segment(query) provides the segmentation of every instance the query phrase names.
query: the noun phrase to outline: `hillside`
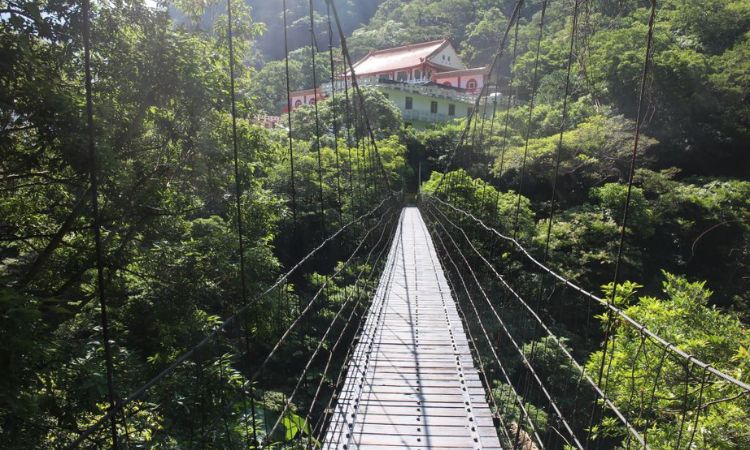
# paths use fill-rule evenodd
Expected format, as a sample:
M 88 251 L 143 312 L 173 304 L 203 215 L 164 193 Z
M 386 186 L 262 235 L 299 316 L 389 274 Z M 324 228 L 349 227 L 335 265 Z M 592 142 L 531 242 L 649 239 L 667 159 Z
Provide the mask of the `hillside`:
M 467 353 L 494 378 L 484 384 L 494 415 L 530 436 L 536 425 L 546 437 L 560 435 L 559 415 L 529 383 L 527 357 L 570 417 L 572 433 L 591 437 L 599 449 L 629 447 L 628 430 L 609 412 L 591 424 L 602 399 L 577 392 L 583 373 L 605 373 L 611 398 L 649 437 L 652 448 L 673 448 L 675 434 L 690 436 L 691 448 L 750 448 L 747 426 L 750 397 L 725 381 L 707 382 L 709 370 L 690 366 L 693 356 L 747 384 L 750 375 L 750 1 L 660 0 L 649 35 L 650 2 L 641 0 L 524 1 L 515 27 L 511 21 L 517 0 L 336 0 L 352 61 L 371 51 L 448 37 L 468 67 L 488 67 L 484 87 L 473 93 L 456 86 L 427 86 L 477 101 L 423 127 L 407 126 L 403 106 L 374 86 L 347 87 L 284 113 L 288 91 L 313 88 L 344 72 L 342 43 L 329 33 L 326 3 L 314 1 L 315 68 L 312 61 L 308 1 L 288 0 L 289 54 L 285 54 L 280 0 L 232 0 L 232 35 L 224 2 L 181 0 L 171 3 L 5 0 L 0 19 L 0 366 L 0 448 L 17 449 L 66 447 L 95 423 L 105 422 L 88 444 L 97 448 L 115 448 L 110 432 L 129 439 L 116 448 L 258 448 L 256 437 L 277 448 L 317 447 L 337 392 L 336 371 L 348 368 L 350 344 L 360 340 L 354 322 L 366 318 L 403 205 L 418 205 L 433 239 L 463 239 L 460 250 L 481 252 L 514 287 L 511 293 L 479 257 L 468 257 L 478 288 L 459 288 L 470 272 L 450 263 L 448 249 L 435 249 L 459 307 L 480 294 L 489 303 L 463 324 L 468 332 L 488 339 Z M 441 202 L 469 211 L 574 284 L 601 296 L 692 357 L 675 359 L 609 311 L 530 263 L 524 254 L 456 211 L 442 220 L 433 207 Z M 552 342 L 515 302 L 514 294 L 525 297 L 559 340 Z M 502 402 L 525 392 L 526 417 Z M 509 322 L 481 325 L 495 305 Z M 106 412 L 134 392 L 139 393 L 109 421 Z M 265 115 L 277 117 L 272 127 L 261 126 Z M 503 332 L 518 338 L 516 349 Z
M 653 233 L 641 236 L 641 249 L 653 265 L 637 267 L 639 272 L 656 274 L 653 287 L 659 287 L 658 269 L 663 268 L 704 279 L 715 277 L 716 301 L 725 306 L 747 304 L 747 240 L 746 214 L 733 208 L 745 195 L 750 165 L 747 153 L 750 125 L 747 102 L 750 88 L 743 74 L 750 68 L 742 56 L 750 52 L 750 9 L 741 1 L 726 2 L 704 15 L 702 1 L 674 1 L 661 2 L 656 26 L 653 73 L 646 95 L 648 118 L 643 127 L 645 138 L 638 164 L 646 211 Z M 585 3 L 581 9 L 574 53 L 571 114 L 565 141 L 564 187 L 571 192 L 561 205 L 570 210 L 570 221 L 580 220 L 580 211 L 600 202 L 591 189 L 622 179 L 629 152 L 627 139 L 633 124 L 647 11 L 639 1 L 619 2 Z M 536 52 L 542 1 L 528 2 L 520 21 L 517 43 L 512 38 L 496 70 L 501 93 L 514 96 L 511 110 L 496 114 L 495 136 L 485 136 L 484 148 L 468 149 L 460 162 L 472 175 L 492 179 L 511 190 L 517 187 L 527 127 L 533 131 L 529 136 L 530 156 L 523 193 L 540 207 L 548 195 L 550 157 L 554 149 L 559 118 L 555 116 L 561 104 L 570 22 L 565 19 L 573 6 L 551 3 L 547 9 L 539 56 Z M 449 36 L 465 61 L 474 65 L 489 64 L 514 1 L 461 2 L 463 1 L 384 1 L 367 24 L 355 29 L 347 41 L 354 58 L 372 50 Z M 425 156 L 435 162 L 445 157 L 433 146 L 454 138 L 461 128 L 448 126 L 406 136 L 412 163 Z M 271 63 L 253 79 L 271 113 L 285 97 L 284 85 L 270 79 L 281 67 Z M 292 55 L 292 89 L 311 87 L 309 49 L 300 48 Z M 331 77 L 325 51 L 318 60 L 318 81 Z M 538 85 L 533 121 L 527 124 L 528 100 Z M 668 210 L 661 204 L 667 192 L 672 196 Z M 535 86 L 533 69 L 536 59 L 540 62 Z M 703 222 L 707 216 L 717 217 L 716 222 Z M 600 268 L 606 260 L 590 263 Z

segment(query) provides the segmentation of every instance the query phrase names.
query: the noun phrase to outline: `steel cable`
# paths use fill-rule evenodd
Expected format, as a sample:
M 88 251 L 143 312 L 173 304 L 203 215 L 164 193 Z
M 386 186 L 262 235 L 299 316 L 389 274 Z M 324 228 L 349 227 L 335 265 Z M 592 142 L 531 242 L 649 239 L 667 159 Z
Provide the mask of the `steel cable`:
M 350 263 L 362 247 L 373 230 L 378 227 L 391 209 L 389 207 L 379 218 L 374 226 L 368 229 L 354 250 L 343 264 L 341 264 L 331 276 L 326 278 L 326 280 L 319 288 L 305 307 L 300 312 L 296 318 L 291 323 L 279 339 L 266 357 L 250 378 L 248 382 L 253 383 L 260 375 L 281 346 L 286 340 L 293 330 L 301 321 L 306 316 L 308 311 L 312 308 L 313 303 L 319 298 L 331 280 L 339 275 Z
M 493 71 L 504 52 L 506 42 L 511 29 L 514 23 L 518 21 L 520 13 L 524 0 L 518 0 L 515 5 L 512 14 L 504 31 L 497 51 L 494 56 L 488 75 L 488 79 L 491 78 Z M 445 168 L 444 173 L 448 173 L 458 150 L 463 146 L 471 124 L 471 119 L 478 109 L 482 97 L 488 88 L 484 85 L 475 102 L 474 107 L 467 117 L 466 124 L 460 136 L 459 141 L 452 151 Z M 441 177 L 436 188 L 436 192 L 439 191 L 444 179 Z
M 443 249 L 443 252 L 448 258 L 455 270 L 455 273 L 459 278 L 466 294 L 467 299 L 469 300 L 476 317 L 477 323 L 480 327 L 493 356 L 507 384 L 513 392 L 516 401 L 523 417 L 527 422 L 538 443 L 542 446 L 538 433 L 534 424 L 531 420 L 530 416 L 525 407 L 522 399 L 513 386 L 512 382 L 493 345 L 476 306 L 472 298 L 463 276 L 460 270 L 450 254 L 440 234 L 436 233 L 435 236 Z
M 288 33 L 287 26 L 287 0 L 282 0 L 283 14 L 284 41 L 285 63 L 285 79 L 286 85 L 287 107 L 288 133 L 287 131 L 288 141 L 288 149 L 290 164 L 290 187 L 292 211 L 294 230 L 296 230 L 297 220 L 296 188 L 295 185 L 295 173 L 292 130 L 292 119 L 291 114 L 293 106 L 291 102 L 291 89 L 289 63 Z
M 329 44 L 330 71 L 331 89 L 331 107 L 332 117 L 333 139 L 333 149 L 335 157 L 337 204 L 337 210 L 340 222 L 342 219 L 341 180 L 338 144 L 338 137 L 339 131 L 338 126 L 337 107 L 335 99 L 335 71 L 333 45 L 333 31 L 331 23 L 330 8 L 330 4 L 326 3 Z
M 431 210 L 427 212 L 434 217 L 437 223 L 451 242 L 458 253 L 475 282 L 475 283 L 491 310 L 513 347 L 520 356 L 524 366 L 534 379 L 557 416 L 563 423 L 569 435 L 573 440 L 578 448 L 583 449 L 583 445 L 579 442 L 576 436 L 568 422 L 563 415 L 560 409 L 537 373 L 526 357 L 523 351 L 492 303 L 484 288 L 482 286 L 475 272 L 458 245 L 439 219 Z M 543 446 L 541 439 L 537 436 L 539 444 Z M 481 323 L 481 318 L 477 318 Z M 464 234 L 467 239 L 469 238 Z
M 433 196 L 424 197 L 435 201 L 461 214 L 475 222 L 479 227 L 503 240 L 511 243 L 527 260 L 571 289 L 609 309 L 638 331 L 642 332 L 655 342 L 672 353 L 684 359 L 688 359 L 694 364 L 707 370 L 719 378 L 744 390 L 750 392 L 750 385 L 733 377 L 690 355 L 659 336 L 637 321 L 626 314 L 621 309 L 579 286 L 542 263 L 531 255 L 529 251 L 516 240 L 499 232 L 494 228 L 487 225 L 473 214 Z
M 110 412 L 115 411 L 116 405 L 116 397 L 114 385 L 114 367 L 109 330 L 109 323 L 105 285 L 104 266 L 104 251 L 102 243 L 101 232 L 102 227 L 99 207 L 98 176 L 98 156 L 96 148 L 93 103 L 93 94 L 91 61 L 90 0 L 83 0 L 81 12 L 83 19 L 82 33 L 84 52 L 85 97 L 87 146 L 88 150 L 91 200 L 92 206 L 92 226 L 94 237 L 96 260 L 96 286 L 99 298 L 100 308 L 100 323 L 102 330 L 102 343 L 105 358 L 107 393 Z M 116 415 L 112 414 L 109 419 L 113 448 L 118 448 L 118 434 L 116 422 Z
M 323 175 L 321 149 L 321 140 L 320 123 L 318 105 L 318 89 L 317 85 L 316 48 L 315 30 L 313 0 L 309 0 L 310 34 L 310 43 L 312 66 L 313 96 L 313 101 L 315 125 L 315 143 L 317 159 L 318 181 L 319 207 L 321 231 L 321 236 L 325 236 L 325 213 L 323 187 Z
M 127 405 L 145 394 L 148 390 L 174 371 L 178 367 L 188 359 L 194 355 L 196 351 L 203 347 L 222 333 L 231 325 L 250 307 L 280 286 L 305 263 L 309 260 L 328 244 L 334 240 L 346 230 L 375 214 L 389 200 L 394 197 L 388 196 L 369 211 L 346 223 L 303 257 L 293 266 L 277 278 L 273 284 L 265 290 L 251 299 L 195 345 L 181 354 L 171 363 L 148 381 L 135 390 L 98 419 L 90 426 L 80 433 L 78 437 L 65 448 L 72 449 L 76 448 L 93 433 L 99 429 L 105 421 L 109 420 Z
M 331 331 L 348 304 L 353 298 L 353 296 L 349 296 L 341 305 L 323 334 L 311 355 L 308 359 L 298 380 L 290 395 L 288 397 L 280 414 L 267 435 L 267 439 L 277 429 L 292 403 L 295 397 L 315 358 L 318 354 Z M 365 264 L 368 263 L 372 254 L 382 240 L 387 227 L 383 225 L 379 239 L 373 246 L 367 256 Z M 343 334 L 350 324 L 348 319 L 340 333 Z M 359 279 L 364 271 L 363 267 L 355 281 L 355 286 L 359 281 Z M 362 297 L 358 296 L 353 308 L 355 309 Z M 393 213 L 389 214 L 392 218 Z

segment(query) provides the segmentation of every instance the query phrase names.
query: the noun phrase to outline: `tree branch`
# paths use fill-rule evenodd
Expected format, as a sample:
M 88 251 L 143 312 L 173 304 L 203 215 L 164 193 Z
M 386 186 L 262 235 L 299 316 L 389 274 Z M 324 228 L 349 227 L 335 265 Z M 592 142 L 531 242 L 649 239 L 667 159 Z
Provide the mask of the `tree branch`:
M 82 213 L 88 201 L 91 188 L 88 186 L 84 193 L 80 195 L 72 210 L 46 247 L 37 257 L 27 272 L 17 285 L 20 287 L 24 287 L 31 281 L 62 242 L 63 238 L 68 234 L 76 220 Z

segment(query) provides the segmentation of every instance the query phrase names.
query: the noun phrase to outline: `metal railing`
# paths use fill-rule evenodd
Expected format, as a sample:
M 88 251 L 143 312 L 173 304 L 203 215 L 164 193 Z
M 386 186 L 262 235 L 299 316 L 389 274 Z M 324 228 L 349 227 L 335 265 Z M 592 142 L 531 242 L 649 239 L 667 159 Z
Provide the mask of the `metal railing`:
M 441 98 L 468 103 L 474 103 L 477 95 L 454 88 L 427 81 L 398 81 L 379 79 L 372 77 L 358 78 L 359 86 L 392 89 L 437 98 Z M 321 88 L 326 95 L 330 95 L 335 85 L 335 92 L 342 92 L 344 88 L 344 84 L 343 80 L 338 80 L 333 84 L 329 82 L 321 84 Z

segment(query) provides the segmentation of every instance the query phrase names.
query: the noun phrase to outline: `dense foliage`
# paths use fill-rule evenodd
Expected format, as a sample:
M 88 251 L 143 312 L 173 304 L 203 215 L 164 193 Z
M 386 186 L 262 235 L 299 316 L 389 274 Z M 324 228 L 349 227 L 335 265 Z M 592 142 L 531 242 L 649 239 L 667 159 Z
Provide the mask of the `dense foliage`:
M 621 220 L 624 189 L 617 185 L 627 180 L 631 155 L 638 84 L 644 57 L 648 2 L 584 2 L 579 9 L 566 122 L 561 127 L 566 61 L 570 40 L 572 2 L 550 2 L 546 11 L 535 84 L 534 71 L 542 1 L 528 2 L 521 11 L 517 44 L 512 35 L 497 70 L 501 95 L 483 105 L 483 116 L 454 159 L 455 165 L 503 190 L 519 191 L 532 201 L 542 240 L 554 176 L 559 143 L 560 156 L 555 207 L 560 211 L 553 227 L 553 247 L 563 250 L 551 253 L 563 270 L 591 287 L 605 283 L 612 274 L 611 251 L 593 253 L 611 243 Z M 637 152 L 634 196 L 628 228 L 630 248 L 635 252 L 626 266 L 627 276 L 637 279 L 655 294 L 661 283 L 659 268 L 707 280 L 716 293 L 713 302 L 747 313 L 748 257 L 747 146 L 750 123 L 744 112 L 750 90 L 739 63 L 731 68 L 724 64 L 747 50 L 750 15 L 746 2 L 726 1 L 708 8 L 698 0 L 673 0 L 659 3 L 654 36 L 655 44 L 644 106 L 647 111 Z M 387 20 L 398 21 L 404 29 L 430 30 L 418 24 L 434 24 L 449 33 L 465 59 L 473 64 L 487 64 L 515 1 L 480 2 L 482 7 L 465 9 L 468 15 L 448 14 L 443 2 L 419 1 L 384 3 L 364 30 L 382 28 Z M 406 135 L 410 162 L 423 161 L 423 179 L 429 178 L 431 169 L 442 171 L 465 126 L 461 121 Z M 470 32 L 491 18 L 494 42 L 473 43 Z M 533 91 L 536 95 L 533 110 L 529 107 Z
M 195 25 L 203 13 L 195 3 L 178 3 L 192 18 L 176 28 L 167 13 L 136 2 L 114 5 L 96 4 L 92 17 L 93 100 L 105 266 L 105 292 L 109 310 L 116 392 L 122 396 L 136 389 L 243 305 L 240 286 L 225 15 L 219 15 L 210 28 Z M 0 443 L 3 448 L 49 448 L 69 442 L 106 410 L 107 383 L 97 295 L 82 62 L 82 16 L 78 2 L 4 2 L 0 32 L 2 59 L 2 140 L 0 211 L 0 324 L 2 373 L 0 379 Z M 249 98 L 238 96 L 237 133 L 247 291 L 253 296 L 267 289 L 279 275 L 341 225 L 372 209 L 384 196 L 372 145 L 355 145 L 356 130 L 347 131 L 340 112 L 338 142 L 327 125 L 322 124 L 320 150 L 305 117 L 294 115 L 294 201 L 293 205 L 287 132 L 255 126 Z M 241 317 L 244 329 L 234 329 L 184 364 L 155 390 L 127 407 L 128 422 L 119 431 L 135 444 L 156 448 L 188 447 L 196 443 L 215 448 L 242 441 L 248 416 L 247 379 L 294 316 L 353 249 L 364 230 L 361 225 L 339 237 L 335 247 L 318 256 L 295 277 L 259 301 Z M 338 277 L 328 281 L 304 334 L 295 333 L 272 364 L 263 393 L 255 393 L 258 420 L 271 427 L 286 400 L 279 391 L 293 386 L 305 360 L 334 313 L 352 292 L 348 289 L 360 271 L 376 262 L 359 253 Z M 242 63 L 262 29 L 243 2 L 234 2 L 237 91 L 252 90 L 253 71 Z M 405 172 L 405 147 L 390 136 L 399 119 L 377 113 L 378 154 L 391 184 L 397 189 Z M 309 433 L 300 417 L 289 411 L 275 440 Z M 373 280 L 357 285 L 357 304 L 368 296 Z M 327 106 L 321 103 L 322 121 L 330 121 Z M 383 213 L 380 221 L 385 225 L 392 215 Z
M 501 95 L 489 103 L 453 161 L 456 170 L 445 175 L 443 191 L 435 192 L 443 170 L 465 127 L 465 121 L 409 134 L 410 160 L 423 162 L 424 191 L 463 207 L 529 247 L 533 255 L 546 258 L 553 268 L 591 291 L 612 281 L 625 202 L 640 77 L 643 66 L 649 2 L 582 2 L 576 36 L 567 119 L 561 127 L 567 53 L 570 45 L 572 2 L 549 2 L 534 79 L 542 1 L 534 1 L 522 8 L 516 43 L 512 36 L 498 70 Z M 746 2 L 724 2 L 708 7 L 703 1 L 677 0 L 658 2 L 652 62 L 645 95 L 645 117 L 639 145 L 619 280 L 632 279 L 625 312 L 685 350 L 743 380 L 748 380 L 748 263 L 750 256 L 747 141 L 748 119 L 745 113 L 750 93 L 737 56 L 746 51 L 750 17 Z M 638 417 L 637 426 L 648 430 L 650 446 L 671 449 L 679 433 L 693 433 L 699 448 L 745 448 L 748 401 L 724 384 L 700 400 L 701 373 L 669 358 L 658 378 L 647 377 L 659 367 L 657 346 L 639 350 L 640 334 L 596 311 L 572 293 L 549 288 L 552 301 L 539 312 L 550 316 L 555 331 L 566 339 L 578 361 L 595 373 L 600 365 L 602 338 L 611 325 L 616 344 L 607 357 L 612 394 L 628 417 Z M 497 2 L 444 18 L 439 1 L 385 2 L 372 21 L 372 29 L 389 26 L 406 30 L 423 22 L 448 31 L 464 58 L 474 64 L 487 64 L 514 2 Z M 544 352 L 534 361 L 563 407 L 573 401 L 576 371 L 566 367 L 565 358 Z M 516 290 L 534 300 L 539 278 L 522 272 L 530 268 L 512 248 L 500 254 L 496 243 L 484 243 Z M 626 436 L 618 421 L 606 419 L 601 427 L 589 428 L 588 417 L 573 417 L 573 426 L 614 446 Z M 541 398 L 526 400 L 544 429 L 550 409 Z M 513 323 L 517 310 L 501 301 L 512 331 L 523 336 L 526 322 Z M 696 425 L 684 424 L 679 408 L 700 405 L 702 414 L 689 415 Z M 526 336 L 524 351 L 536 340 L 547 349 L 544 338 Z M 504 413 L 512 422 L 523 422 L 514 407 Z M 643 402 L 651 390 L 660 401 L 650 405 Z M 506 397 L 508 386 L 498 385 L 497 398 Z M 426 26 L 424 38 L 441 37 Z M 500 299 L 508 294 L 501 286 L 494 286 Z M 517 217 L 531 217 L 532 229 Z M 493 286 L 493 277 L 485 274 L 482 281 Z M 555 204 L 549 201 L 555 183 Z M 559 152 L 559 176 L 554 177 Z M 511 375 L 521 377 L 520 365 Z M 492 325 L 489 333 L 503 333 Z M 482 236 L 481 228 L 470 236 Z M 467 224 L 458 214 L 454 220 Z
M 377 146 L 371 144 L 358 101 L 347 105 L 342 95 L 293 111 L 290 145 L 284 119 L 275 130 L 257 126 L 258 114 L 277 115 L 288 98 L 280 2 L 233 0 L 240 197 L 247 292 L 260 293 L 332 231 L 377 205 L 384 195 L 383 175 L 392 188 L 434 195 L 464 208 L 521 242 L 578 285 L 610 295 L 635 126 L 638 88 L 643 63 L 649 1 L 591 0 L 580 2 L 566 123 L 561 114 L 574 1 L 549 1 L 536 57 L 543 0 L 528 0 L 495 72 L 500 94 L 482 106 L 482 117 L 467 140 L 459 142 L 466 123 L 460 120 L 423 130 L 403 129 L 399 110 L 380 92 L 365 90 L 363 101 Z M 153 7 L 134 1 L 95 4 L 92 13 L 93 97 L 105 274 L 116 390 L 120 397 L 136 389 L 242 307 L 225 4 L 182 0 Z M 107 380 L 97 292 L 83 75 L 82 16 L 79 2 L 4 0 L 0 12 L 0 365 L 0 444 L 11 449 L 52 448 L 68 442 L 107 411 Z M 690 353 L 746 382 L 750 376 L 750 157 L 750 4 L 746 1 L 660 0 L 652 62 L 620 276 L 617 301 L 626 313 Z M 313 433 L 303 416 L 318 377 L 327 382 L 323 395 L 330 398 L 333 375 L 314 365 L 304 397 L 280 418 L 289 392 L 336 311 L 352 296 L 360 314 L 375 280 L 353 289 L 358 273 L 378 267 L 359 253 L 349 265 L 342 264 L 367 230 L 364 222 L 343 233 L 336 244 L 307 263 L 301 272 L 243 313 L 239 325 L 195 355 L 148 395 L 131 404 L 120 430 L 134 445 L 152 448 L 227 448 L 246 439 L 250 428 L 263 435 L 278 419 L 282 426 L 272 438 L 287 441 Z M 601 366 L 604 333 L 615 336 L 606 356 L 613 400 L 649 430 L 652 447 L 665 449 L 682 426 L 676 409 L 703 404 L 706 413 L 687 425 L 699 448 L 748 448 L 748 398 L 721 384 L 722 391 L 698 391 L 702 375 L 670 359 L 660 367 L 658 352 L 644 353 L 639 335 L 562 289 L 540 310 L 579 362 L 594 372 Z M 336 1 L 354 59 L 371 50 L 448 36 L 469 66 L 490 64 L 516 0 Z M 315 2 L 316 67 L 312 69 L 308 1 L 289 0 L 289 86 L 299 90 L 331 76 L 325 2 Z M 569 390 L 579 373 L 559 350 L 520 321 L 507 324 L 564 407 L 594 401 Z M 305 329 L 290 336 L 253 395 L 257 424 L 249 424 L 248 379 L 297 313 L 319 290 L 322 297 Z M 482 243 L 524 296 L 536 297 L 538 280 L 512 248 Z M 572 420 L 577 432 L 598 435 L 609 448 L 626 445 L 622 427 L 607 419 L 594 429 L 581 411 Z M 539 428 L 551 427 L 552 418 L 542 401 L 531 396 L 523 401 Z M 501 416 L 529 431 L 515 408 L 499 407 Z M 491 392 L 498 403 L 512 394 L 509 384 L 497 383 Z M 521 378 L 522 361 L 503 348 L 511 360 L 511 379 Z M 332 36 L 335 71 L 342 69 L 338 36 Z M 503 290 L 486 272 L 480 274 L 493 294 Z M 501 294 L 497 297 L 509 315 L 520 311 Z M 648 406 L 630 394 L 635 391 L 659 399 Z M 387 242 L 373 235 L 366 248 L 379 250 Z M 450 172 L 442 174 L 460 142 Z M 373 218 L 390 224 L 392 212 Z M 554 175 L 558 150 L 560 155 L 559 177 Z M 658 366 L 661 382 L 649 377 Z

